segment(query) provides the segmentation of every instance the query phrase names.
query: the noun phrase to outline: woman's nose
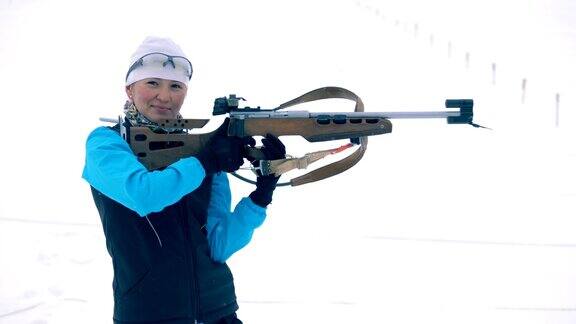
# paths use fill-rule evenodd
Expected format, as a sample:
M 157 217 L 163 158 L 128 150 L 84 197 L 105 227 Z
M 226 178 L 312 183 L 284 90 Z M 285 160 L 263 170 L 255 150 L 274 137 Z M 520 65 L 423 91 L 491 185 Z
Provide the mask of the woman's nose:
M 170 91 L 168 87 L 161 87 L 157 95 L 157 99 L 163 102 L 169 102 L 171 97 L 170 96 Z

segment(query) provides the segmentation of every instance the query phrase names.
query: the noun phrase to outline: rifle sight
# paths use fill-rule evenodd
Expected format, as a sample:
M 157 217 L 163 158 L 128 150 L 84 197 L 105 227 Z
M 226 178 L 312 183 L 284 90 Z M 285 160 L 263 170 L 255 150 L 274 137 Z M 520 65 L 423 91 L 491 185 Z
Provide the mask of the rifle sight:
M 473 122 L 473 99 L 447 99 L 445 103 L 446 108 L 460 108 L 460 116 L 453 116 L 447 117 L 447 124 L 469 124 Z
M 218 115 L 227 114 L 234 111 L 251 112 L 262 111 L 259 105 L 257 108 L 245 107 L 239 108 L 239 100 L 245 101 L 244 97 L 238 97 L 234 94 L 231 94 L 227 97 L 220 97 L 215 99 L 213 110 L 213 114 L 214 116 Z

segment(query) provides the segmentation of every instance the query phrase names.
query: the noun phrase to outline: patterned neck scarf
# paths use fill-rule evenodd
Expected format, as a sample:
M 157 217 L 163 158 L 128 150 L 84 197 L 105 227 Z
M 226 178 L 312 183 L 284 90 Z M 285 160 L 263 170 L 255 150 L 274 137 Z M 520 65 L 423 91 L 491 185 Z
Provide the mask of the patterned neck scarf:
M 177 129 L 173 128 L 167 129 L 150 120 L 145 116 L 138 111 L 133 102 L 127 100 L 124 106 L 124 113 L 126 118 L 132 126 L 137 127 L 142 126 L 149 127 L 152 131 L 160 133 L 181 133 L 185 130 L 181 129 Z M 179 113 L 176 119 L 181 119 L 182 117 Z

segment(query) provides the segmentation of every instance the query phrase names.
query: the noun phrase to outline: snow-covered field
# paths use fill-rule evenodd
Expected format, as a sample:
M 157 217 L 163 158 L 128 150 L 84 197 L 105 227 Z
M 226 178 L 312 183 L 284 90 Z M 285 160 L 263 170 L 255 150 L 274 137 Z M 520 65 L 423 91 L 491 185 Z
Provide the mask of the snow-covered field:
M 210 117 L 213 98 L 235 93 L 247 98 L 248 104 L 272 107 L 315 88 L 331 85 L 348 88 L 362 97 L 368 111 L 442 110 L 445 98 L 474 98 L 476 122 L 493 129 L 489 130 L 431 120 L 394 120 L 394 133 L 372 138 L 364 159 L 354 168 L 330 180 L 294 188 L 279 188 L 267 219 L 249 246 L 232 257 L 229 263 L 235 275 L 241 318 L 245 323 L 475 323 L 564 324 L 576 322 L 576 126 L 576 4 L 569 0 L 539 1 L 380 1 L 374 0 L 212 1 L 207 5 L 180 1 L 112 1 L 0 0 L 0 79 L 1 107 L 5 117 L 1 129 L 3 151 L 0 165 L 0 323 L 110 323 L 112 311 L 111 264 L 88 186 L 81 179 L 85 138 L 101 116 L 116 117 L 124 103 L 123 80 L 129 56 L 147 34 L 172 36 L 192 58 L 195 72 L 183 113 L 187 117 Z M 232 179 L 235 201 L 251 191 L 249 186 Z M 286 143 L 300 146 L 301 142 L 289 138 Z

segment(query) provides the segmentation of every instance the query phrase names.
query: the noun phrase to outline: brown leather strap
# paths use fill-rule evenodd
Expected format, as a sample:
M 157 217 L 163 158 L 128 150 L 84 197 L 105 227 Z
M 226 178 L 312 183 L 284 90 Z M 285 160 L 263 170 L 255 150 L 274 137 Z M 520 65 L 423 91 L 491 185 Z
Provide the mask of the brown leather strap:
M 355 165 L 363 156 L 367 148 L 368 140 L 365 136 L 359 138 L 359 148 L 352 154 L 341 160 L 322 167 L 290 180 L 290 186 L 296 186 L 321 180 L 341 173 Z M 355 102 L 355 112 L 364 112 L 364 106 L 362 100 L 354 93 L 346 89 L 338 87 L 324 87 L 309 92 L 299 97 L 289 101 L 281 105 L 276 109 L 282 109 L 307 102 L 319 100 L 336 98 L 347 99 Z
M 283 159 L 269 160 L 261 159 L 259 169 L 260 172 L 265 175 L 273 174 L 278 176 L 296 169 L 307 169 L 309 165 L 330 155 L 339 153 L 354 146 L 353 142 L 333 149 L 324 150 L 308 153 L 301 157 L 292 157 Z

